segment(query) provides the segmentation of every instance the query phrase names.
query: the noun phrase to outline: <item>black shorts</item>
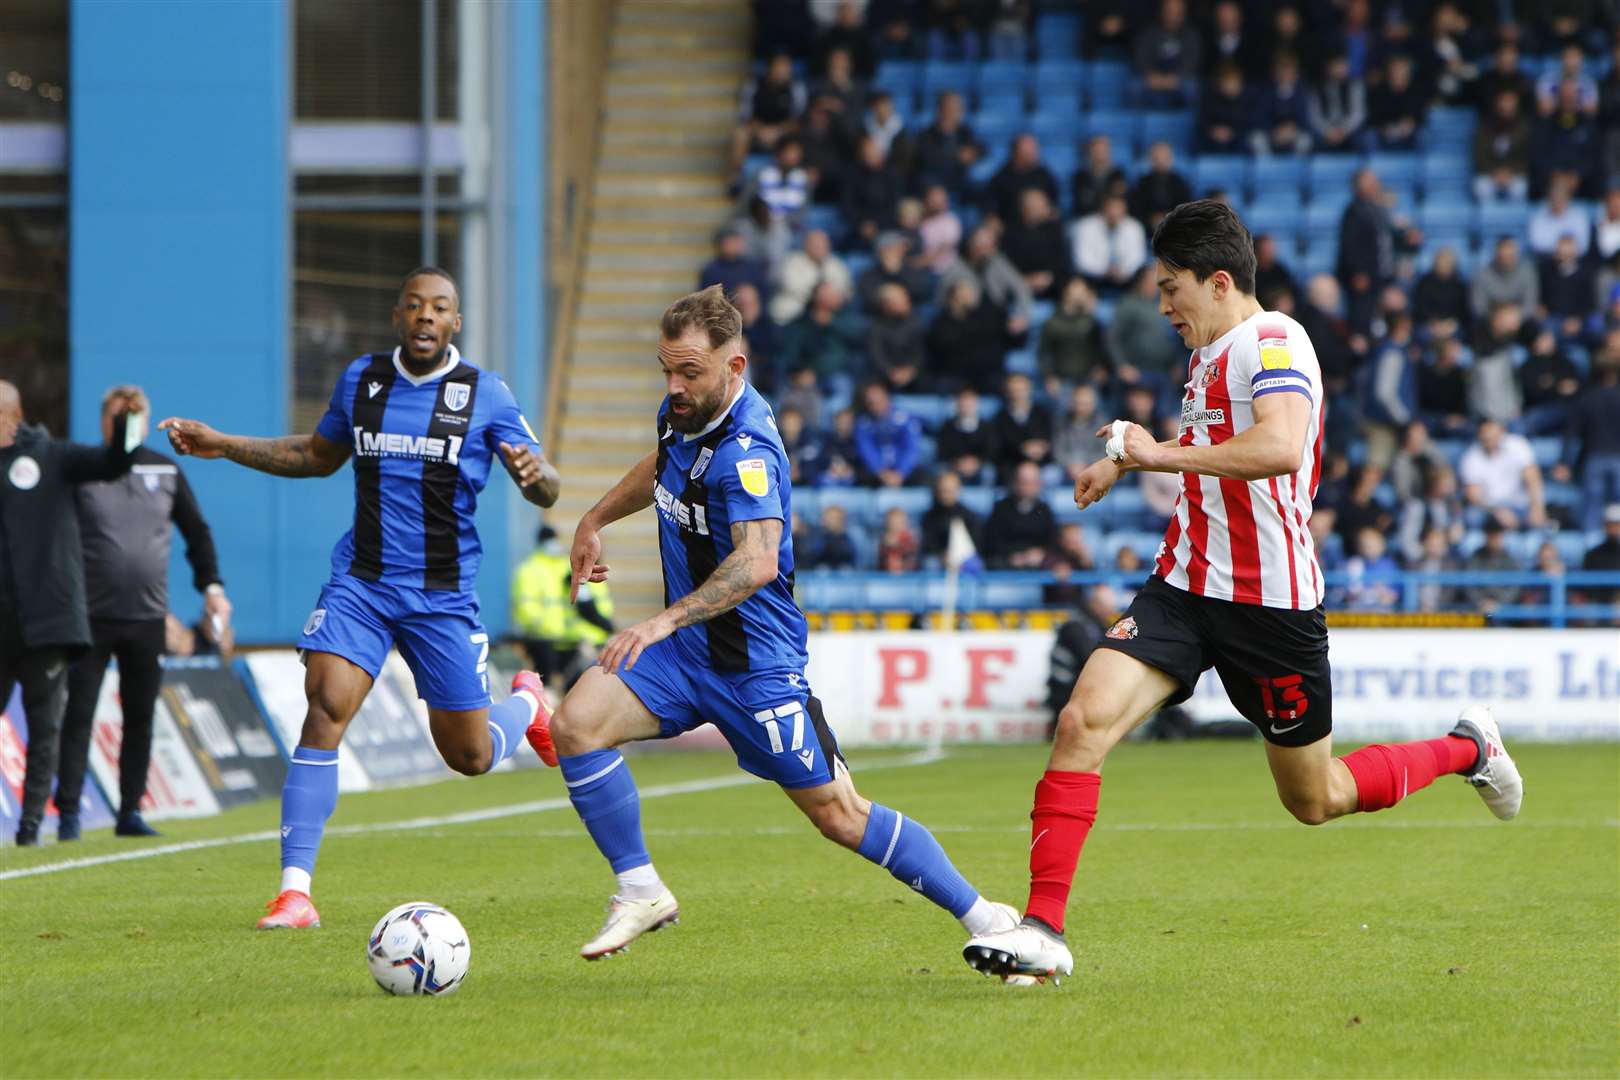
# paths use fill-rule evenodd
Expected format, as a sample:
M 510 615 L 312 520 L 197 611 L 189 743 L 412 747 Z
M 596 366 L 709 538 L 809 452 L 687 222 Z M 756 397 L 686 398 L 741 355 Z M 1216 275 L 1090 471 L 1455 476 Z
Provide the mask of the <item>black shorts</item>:
M 1267 742 L 1286 747 L 1305 746 L 1331 733 L 1332 695 L 1325 616 L 1321 607 L 1309 611 L 1265 607 L 1199 596 L 1169 585 L 1155 575 L 1140 590 L 1124 616 L 1111 627 L 1098 646 L 1114 649 L 1167 673 L 1182 685 L 1166 704 L 1178 704 L 1188 699 L 1201 673 L 1214 666 L 1231 701 L 1241 715 L 1256 725 Z

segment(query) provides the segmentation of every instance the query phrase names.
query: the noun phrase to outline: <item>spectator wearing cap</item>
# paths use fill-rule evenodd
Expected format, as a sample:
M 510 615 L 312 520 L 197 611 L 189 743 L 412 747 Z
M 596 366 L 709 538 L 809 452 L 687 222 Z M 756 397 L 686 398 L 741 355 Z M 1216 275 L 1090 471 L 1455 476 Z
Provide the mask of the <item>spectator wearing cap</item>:
M 1133 64 L 1140 83 L 1141 103 L 1149 109 L 1174 109 L 1185 106 L 1196 92 L 1196 83 L 1203 64 L 1203 42 L 1198 31 L 1188 20 L 1185 0 L 1160 0 L 1157 20 L 1138 32 L 1133 43 Z
M 1472 152 L 1474 170 L 1473 189 L 1476 200 L 1486 202 L 1498 199 L 1523 200 L 1528 192 L 1533 136 L 1532 124 L 1525 112 L 1522 98 L 1510 89 L 1502 88 L 1495 93 L 1475 131 Z
M 1154 142 L 1149 151 L 1149 169 L 1139 177 L 1128 198 L 1130 212 L 1150 231 L 1155 228 L 1164 215 L 1176 206 L 1192 199 L 1192 191 L 1185 178 L 1175 168 L 1174 150 L 1166 141 Z
M 1067 242 L 1055 207 L 1041 188 L 1031 187 L 1022 192 L 1019 217 L 1006 225 L 1003 246 L 1007 258 L 1021 274 L 1033 295 L 1041 299 L 1055 299 L 1073 272 Z
M 1591 230 L 1591 220 L 1585 209 L 1571 200 L 1575 185 L 1565 177 L 1557 177 L 1550 183 L 1546 201 L 1531 214 L 1527 228 L 1527 237 L 1530 250 L 1537 256 L 1554 256 L 1559 241 L 1567 236 L 1575 242 L 1576 256 L 1584 256 L 1588 247 Z
M 1539 280 L 1534 267 L 1521 257 L 1518 241 L 1510 235 L 1502 235 L 1496 242 L 1492 259 L 1476 273 L 1470 287 L 1471 307 L 1475 319 L 1485 318 L 1493 307 L 1502 303 L 1514 303 L 1523 311 L 1534 311 L 1540 304 Z
M 862 311 L 867 314 L 877 314 L 880 309 L 880 293 L 885 286 L 894 285 L 904 290 L 913 305 L 926 301 L 933 288 L 932 278 L 927 271 L 908 264 L 909 243 L 902 232 L 890 230 L 879 234 L 873 242 L 874 264 L 863 271 L 857 282 L 856 289 Z
M 1250 146 L 1255 153 L 1262 156 L 1273 153 L 1307 154 L 1313 146 L 1309 92 L 1300 74 L 1300 62 L 1297 55 L 1291 52 L 1280 52 L 1273 61 L 1271 79 L 1257 94 Z
M 1117 293 L 1128 286 L 1148 260 L 1147 233 L 1142 223 L 1128 213 L 1126 201 L 1122 196 L 1111 194 L 1105 197 L 1099 212 L 1080 218 L 1071 228 L 1071 247 L 1074 265 L 1093 287 L 1111 293 Z
M 921 431 L 919 422 L 906 412 L 894 406 L 888 388 L 880 381 L 866 383 L 861 392 L 862 412 L 855 424 L 855 440 L 862 482 L 868 486 L 899 487 L 908 483 L 917 469 L 920 458 Z
M 968 186 L 968 171 L 983 155 L 983 147 L 964 120 L 965 112 L 962 96 L 954 91 L 944 91 L 937 97 L 935 115 L 931 124 L 918 134 L 913 151 L 913 168 L 917 181 L 924 184 L 935 183 L 943 185 L 953 200 L 959 200 L 966 194 Z
M 1042 496 L 1040 467 L 1032 462 L 1025 462 L 1017 466 L 1010 480 L 1010 492 L 994 505 L 986 528 L 984 553 L 988 564 L 994 568 L 1037 569 L 1044 565 L 1056 538 L 1056 520 Z
M 948 549 L 952 522 L 961 521 L 976 549 L 981 550 L 984 543 L 984 518 L 961 503 L 962 477 L 949 468 L 940 472 L 933 483 L 933 502 L 921 517 L 921 554 L 929 560 L 943 560 Z
M 110 397 L 103 408 L 112 425 L 111 436 L 98 448 L 52 439 L 42 426 L 25 424 L 21 395 L 12 383 L 0 379 L 0 698 L 8 700 L 18 683 L 30 729 L 16 841 L 19 846 L 35 845 L 57 773 L 62 720 L 67 694 L 68 665 L 92 646 L 75 488 L 93 481 L 114 481 L 130 472 L 134 451 L 126 425 L 145 421 L 144 399 L 127 394 Z
M 920 388 L 924 357 L 924 328 L 913 312 L 910 297 L 902 286 L 889 282 L 879 288 L 879 311 L 868 325 L 867 358 L 872 371 L 891 389 L 897 392 L 914 392 Z
M 1514 528 L 1526 524 L 1537 529 L 1546 523 L 1542 475 L 1529 442 L 1520 435 L 1509 433 L 1501 422 L 1488 419 L 1479 425 L 1476 441 L 1463 453 L 1458 469 L 1467 505 L 1484 511 L 1489 519 Z
M 1129 188 L 1129 182 L 1123 169 L 1113 160 L 1111 139 L 1105 134 L 1097 134 L 1087 139 L 1085 159 L 1072 178 L 1073 211 L 1076 216 L 1084 216 L 1098 211 L 1104 197 L 1109 194 L 1127 195 Z
M 853 289 L 853 282 L 847 266 L 832 250 L 830 239 L 825 231 L 817 229 L 806 232 L 801 250 L 789 254 L 784 258 L 771 300 L 768 306 L 772 319 L 780 325 L 787 326 L 804 312 L 816 288 L 822 284 L 831 284 L 847 295 Z
M 1243 153 L 1248 150 L 1255 116 L 1254 95 L 1246 88 L 1242 68 L 1234 62 L 1226 62 L 1215 70 L 1212 89 L 1204 94 L 1199 105 L 1198 135 L 1200 152 L 1207 154 L 1228 154 Z
M 1565 446 L 1575 450 L 1575 454 L 1566 453 L 1578 467 L 1582 489 L 1583 525 L 1589 532 L 1599 525 L 1599 508 L 1620 501 L 1620 416 L 1620 358 L 1613 349 L 1606 348 L 1593 362 L 1592 383 L 1571 406 Z M 1610 339 L 1620 335 L 1620 331 L 1610 331 Z
M 1021 211 L 1023 192 L 1033 188 L 1043 192 L 1052 206 L 1058 203 L 1058 185 L 1055 177 L 1042 161 L 1039 142 L 1034 135 L 1026 132 L 1014 137 L 1009 158 L 991 178 L 985 189 L 984 205 L 987 213 L 995 215 L 1003 224 L 1017 220 Z
M 739 229 L 729 226 L 718 231 L 715 237 L 715 256 L 701 268 L 697 287 L 701 289 L 714 284 L 720 284 L 727 295 L 733 295 L 740 285 L 750 285 L 763 295 L 768 288 L 764 266 L 747 256 L 745 237 Z

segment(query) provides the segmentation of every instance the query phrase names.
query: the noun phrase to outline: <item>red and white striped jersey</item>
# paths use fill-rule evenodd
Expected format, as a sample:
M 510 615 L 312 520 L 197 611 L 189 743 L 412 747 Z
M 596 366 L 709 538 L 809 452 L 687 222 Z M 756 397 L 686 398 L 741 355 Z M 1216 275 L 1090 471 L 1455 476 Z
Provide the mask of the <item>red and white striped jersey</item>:
M 1301 325 L 1286 315 L 1262 310 L 1191 356 L 1182 408 L 1180 446 L 1218 445 L 1253 426 L 1253 400 L 1272 393 L 1302 393 L 1313 403 L 1301 466 L 1295 473 L 1253 482 L 1183 473 L 1180 494 L 1153 571 L 1168 584 L 1202 596 L 1279 608 L 1314 610 L 1323 600 L 1323 581 L 1308 526 L 1321 469 L 1323 391 L 1319 364 L 1313 347 Z

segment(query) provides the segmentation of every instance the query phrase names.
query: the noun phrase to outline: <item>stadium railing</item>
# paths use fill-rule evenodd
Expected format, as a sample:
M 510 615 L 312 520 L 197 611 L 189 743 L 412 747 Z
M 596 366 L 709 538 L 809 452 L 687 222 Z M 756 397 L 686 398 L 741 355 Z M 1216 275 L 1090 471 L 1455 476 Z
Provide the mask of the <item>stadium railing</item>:
M 1572 624 L 1620 624 L 1620 602 L 1582 602 L 1572 593 L 1613 591 L 1620 596 L 1620 572 L 1570 571 L 1560 575 L 1513 571 L 1406 572 L 1369 577 L 1337 571 L 1324 574 L 1331 609 L 1337 614 L 1372 614 L 1479 613 L 1495 624 L 1535 624 L 1561 628 Z M 897 573 L 819 569 L 799 572 L 795 577 L 799 603 L 808 612 L 863 610 L 927 613 L 939 609 L 946 589 L 944 571 Z M 1079 571 L 1061 577 L 1045 571 L 991 571 L 961 576 L 958 611 L 1063 607 L 1046 601 L 1047 587 L 1107 585 L 1132 592 L 1144 581 L 1143 571 Z M 1512 601 L 1488 606 L 1473 601 L 1448 602 L 1429 609 L 1423 606 L 1423 589 L 1435 586 L 1448 590 L 1511 589 L 1518 593 Z M 1335 596 L 1357 588 L 1385 588 L 1397 594 L 1394 604 L 1335 603 Z

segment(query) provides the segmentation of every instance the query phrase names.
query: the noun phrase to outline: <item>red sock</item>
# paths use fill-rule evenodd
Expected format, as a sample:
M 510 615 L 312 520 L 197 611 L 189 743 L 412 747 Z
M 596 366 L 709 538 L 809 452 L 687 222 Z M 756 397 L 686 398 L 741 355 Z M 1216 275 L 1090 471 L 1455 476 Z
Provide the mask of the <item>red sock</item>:
M 1098 773 L 1047 770 L 1037 785 L 1032 813 L 1032 843 L 1030 851 L 1030 894 L 1025 913 L 1042 920 L 1059 932 L 1063 931 L 1067 902 L 1082 847 L 1096 817 L 1101 777 Z
M 1364 747 L 1342 758 L 1352 775 L 1358 790 L 1360 812 L 1372 812 L 1393 806 L 1408 794 L 1426 787 L 1441 775 L 1471 771 L 1478 760 L 1478 746 L 1471 739 L 1453 736 L 1446 736 L 1438 739 L 1391 745 L 1372 745 Z

